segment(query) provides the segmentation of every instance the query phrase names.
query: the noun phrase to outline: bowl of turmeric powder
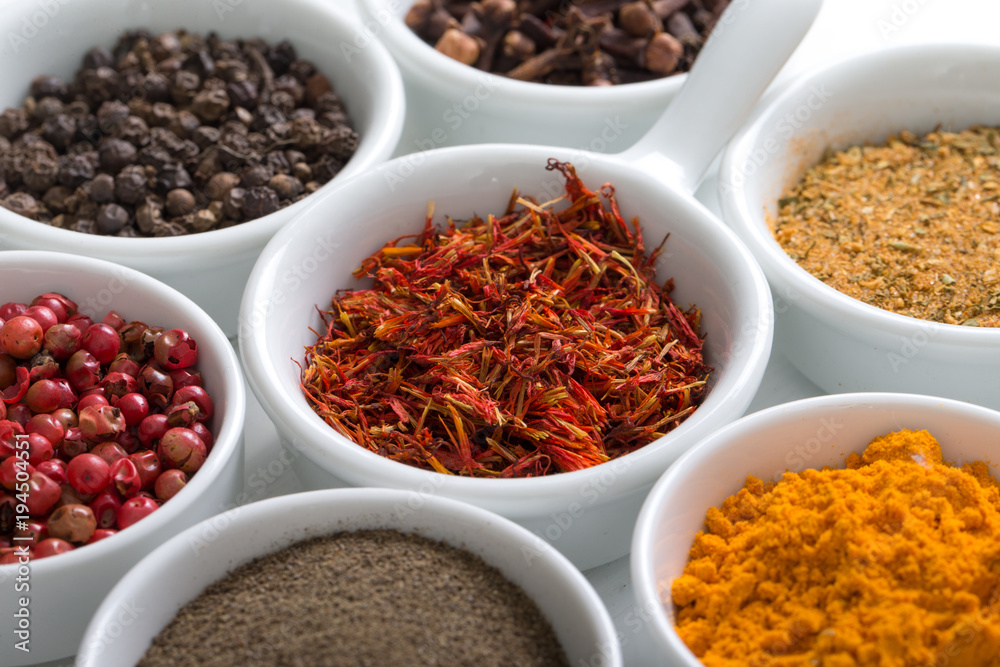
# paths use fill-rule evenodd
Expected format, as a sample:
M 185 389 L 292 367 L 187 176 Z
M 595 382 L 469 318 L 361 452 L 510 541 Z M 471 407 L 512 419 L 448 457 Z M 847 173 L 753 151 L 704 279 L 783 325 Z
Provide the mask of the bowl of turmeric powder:
M 632 545 L 631 569 L 635 590 L 661 654 L 676 665 L 845 665 L 866 664 L 919 665 L 995 665 L 1000 649 L 1000 492 L 997 444 L 1000 440 L 1000 412 L 958 401 L 913 394 L 857 393 L 818 397 L 780 405 L 742 418 L 703 440 L 674 464 L 654 486 L 639 516 Z
M 995 83 L 1000 73 L 1000 49 L 991 46 L 941 45 L 889 49 L 823 67 L 792 82 L 753 117 L 728 146 L 720 172 L 720 197 L 725 220 L 746 243 L 768 277 L 776 305 L 775 344 L 801 372 L 827 392 L 896 391 L 948 396 L 1000 410 L 1000 394 L 988 370 L 1000 364 L 1000 101 Z

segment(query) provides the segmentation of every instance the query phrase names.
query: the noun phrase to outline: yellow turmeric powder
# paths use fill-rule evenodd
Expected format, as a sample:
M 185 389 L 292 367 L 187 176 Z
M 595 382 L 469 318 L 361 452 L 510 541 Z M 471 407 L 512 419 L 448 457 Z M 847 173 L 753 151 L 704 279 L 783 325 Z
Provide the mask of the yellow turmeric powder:
M 1000 488 L 982 461 L 957 468 L 944 464 L 938 442 L 926 431 L 903 431 L 875 438 L 861 455 L 848 456 L 846 468 L 786 473 L 776 485 L 749 476 L 744 488 L 707 513 L 705 529 L 697 534 L 685 572 L 671 585 L 679 635 L 706 667 L 853 667 L 1000 667 Z

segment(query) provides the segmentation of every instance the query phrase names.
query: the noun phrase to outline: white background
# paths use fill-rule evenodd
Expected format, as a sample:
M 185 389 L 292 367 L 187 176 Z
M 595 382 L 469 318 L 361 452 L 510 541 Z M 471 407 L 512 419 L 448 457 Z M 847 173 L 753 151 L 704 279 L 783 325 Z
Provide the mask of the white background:
M 916 43 L 955 42 L 1000 44 L 1000 0 L 827 0 L 813 27 L 775 81 L 776 86 L 807 70 L 869 51 Z M 246 433 L 246 472 L 250 496 L 255 500 L 295 492 L 303 488 L 292 472 L 278 460 L 280 449 L 274 427 L 265 416 L 250 392 Z M 664 664 L 654 654 L 644 625 L 635 622 L 637 607 L 632 599 L 627 558 L 585 573 L 605 601 L 620 630 L 626 664 L 637 666 Z M 820 390 L 795 371 L 776 350 L 750 412 L 789 400 L 820 394 Z M 712 210 L 718 212 L 714 175 L 710 173 L 696 195 Z M 330 0 L 353 14 L 353 0 Z M 0 0 L 0 12 L 4 5 L 14 4 L 9 0 Z M 64 662 L 50 665 L 70 665 Z

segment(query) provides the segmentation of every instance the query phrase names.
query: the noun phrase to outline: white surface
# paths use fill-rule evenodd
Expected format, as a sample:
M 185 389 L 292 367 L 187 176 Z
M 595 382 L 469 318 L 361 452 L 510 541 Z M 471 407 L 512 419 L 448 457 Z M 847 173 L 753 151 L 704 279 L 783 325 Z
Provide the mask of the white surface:
M 586 663 L 599 656 L 606 667 L 622 667 L 621 655 L 614 641 L 615 629 L 601 600 L 579 572 L 568 560 L 551 547 L 536 545 L 532 535 L 514 523 L 470 505 L 438 497 L 420 498 L 411 492 L 369 488 L 327 490 L 269 499 L 200 523 L 166 543 L 131 570 L 105 599 L 87 630 L 78 659 L 80 667 L 133 664 L 143 656 L 152 641 L 183 605 L 235 567 L 304 539 L 333 532 L 372 529 L 397 530 L 439 540 L 479 556 L 530 595 L 551 624 L 571 663 Z M 145 609 L 120 637 L 118 631 L 122 609 Z M 174 586 L 164 587 L 164 575 L 174 579 Z M 417 508 L 403 513 L 399 508 Z M 532 555 L 526 562 L 525 549 Z
M 402 127 L 404 110 L 403 89 L 398 70 L 385 49 L 376 44 L 355 53 L 328 46 L 352 41 L 358 26 L 323 0 L 241 0 L 148 2 L 144 0 L 54 0 L 50 2 L 6 2 L 0 17 L 0 107 L 21 105 L 32 78 L 42 72 L 71 79 L 87 49 L 98 44 L 111 47 L 123 31 L 143 26 L 154 32 L 198 25 L 202 34 L 213 31 L 225 38 L 258 36 L 275 42 L 290 35 L 301 57 L 312 60 L 327 75 L 344 101 L 361 137 L 355 156 L 336 177 L 319 191 L 333 186 L 340 180 L 386 159 L 396 144 Z M 211 232 L 167 238 L 124 238 L 86 235 L 30 221 L 0 207 L 0 249 L 57 250 L 114 261 L 148 273 L 188 295 L 218 321 L 228 336 L 236 335 L 239 298 L 256 257 L 275 231 L 310 202 L 309 197 L 258 220 Z M 133 94 L 138 98 L 146 93 L 140 88 Z
M 246 392 L 235 354 L 220 327 L 189 299 L 164 284 L 137 271 L 95 259 L 50 252 L 12 251 L 0 253 L 0 280 L 4 293 L 3 300 L 26 301 L 43 292 L 57 291 L 76 301 L 81 312 L 98 321 L 112 308 L 131 320 L 187 329 L 199 346 L 198 368 L 214 400 L 215 412 L 209 426 L 216 435 L 213 449 L 200 470 L 172 500 L 135 525 L 97 543 L 58 556 L 31 562 L 26 575 L 14 564 L 0 566 L 0 664 L 11 667 L 73 654 L 89 618 L 120 575 L 163 541 L 203 519 L 218 513 L 239 494 L 243 475 L 243 438 Z M 29 609 L 30 653 L 16 649 L 12 634 L 15 612 Z M 27 597 L 27 605 L 21 605 L 20 597 Z
M 857 393 L 823 396 L 782 405 L 753 414 L 714 433 L 698 447 L 681 458 L 657 483 L 644 505 L 637 524 L 631 560 L 636 596 L 651 613 L 650 631 L 657 646 L 657 654 L 686 667 L 697 667 L 701 664 L 687 648 L 673 627 L 673 613 L 667 613 L 658 601 L 669 598 L 669 584 L 683 573 L 694 536 L 703 528 L 705 513 L 742 488 L 749 474 L 767 482 L 778 481 L 786 471 L 796 472 L 828 466 L 842 469 L 847 455 L 861 450 L 872 438 L 898 429 L 927 430 L 939 441 L 944 460 L 958 465 L 966 462 L 989 460 L 995 457 L 997 436 L 1000 431 L 1000 413 L 964 402 L 907 394 L 879 393 Z
M 868 142 L 879 143 L 904 129 L 919 135 L 939 127 L 957 132 L 975 124 L 1000 124 L 1000 96 L 995 85 L 1000 76 L 1000 47 L 977 45 L 919 45 L 880 51 L 842 62 L 791 83 L 738 134 L 725 153 L 720 170 L 720 195 L 726 220 L 749 247 L 767 274 L 776 302 L 776 344 L 805 375 L 827 391 L 894 391 L 940 395 L 1000 409 L 1000 377 L 981 370 L 1000 367 L 1000 329 L 949 325 L 902 316 L 853 299 L 808 274 L 774 240 L 769 222 L 777 216 L 777 201 L 831 145 L 838 148 Z
M 827 0 L 813 28 L 779 75 L 774 87 L 807 69 L 857 54 L 896 45 L 941 42 L 961 42 L 999 44 L 1000 4 L 991 0 Z M 634 597 L 629 576 L 629 559 L 625 557 L 585 573 L 604 600 L 618 628 L 626 666 L 669 665 L 656 651 L 647 630 L 649 615 L 639 607 Z M 251 395 L 248 400 L 246 436 L 246 501 L 301 491 L 303 487 L 291 470 L 289 459 L 280 447 L 276 430 Z M 757 394 L 748 412 L 799 398 L 818 395 L 823 392 L 797 372 L 779 352 L 773 355 Z M 711 211 L 719 212 L 715 178 L 710 175 L 697 192 L 697 196 Z M 403 136 L 396 154 L 403 154 L 418 150 L 414 140 L 425 138 L 411 133 Z M 338 9 L 352 12 L 350 0 L 339 0 Z M 737 70 L 742 63 L 733 63 Z

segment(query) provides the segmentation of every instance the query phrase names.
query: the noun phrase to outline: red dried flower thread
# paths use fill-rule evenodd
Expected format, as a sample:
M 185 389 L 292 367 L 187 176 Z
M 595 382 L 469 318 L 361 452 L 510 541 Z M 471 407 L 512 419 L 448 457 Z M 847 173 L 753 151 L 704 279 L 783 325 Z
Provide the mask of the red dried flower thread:
M 438 472 L 481 477 L 527 477 L 586 468 L 632 452 L 671 430 L 694 411 L 705 396 L 710 368 L 703 359 L 699 308 L 680 311 L 670 299 L 673 279 L 661 287 L 654 280 L 659 247 L 647 256 L 637 219 L 629 226 L 621 217 L 612 185 L 604 185 L 599 194 L 586 189 L 571 165 L 550 159 L 548 167 L 565 175 L 567 196 L 542 205 L 514 194 L 504 216 L 474 217 L 459 225 L 449 218 L 445 232 L 433 227 L 431 209 L 422 234 L 399 238 L 366 259 L 354 275 L 375 279 L 372 289 L 338 291 L 325 315 L 326 331 L 306 353 L 301 386 L 315 411 L 344 436 L 387 458 Z M 555 203 L 568 197 L 569 207 L 556 213 Z

